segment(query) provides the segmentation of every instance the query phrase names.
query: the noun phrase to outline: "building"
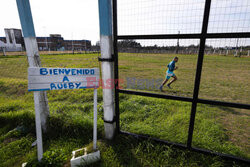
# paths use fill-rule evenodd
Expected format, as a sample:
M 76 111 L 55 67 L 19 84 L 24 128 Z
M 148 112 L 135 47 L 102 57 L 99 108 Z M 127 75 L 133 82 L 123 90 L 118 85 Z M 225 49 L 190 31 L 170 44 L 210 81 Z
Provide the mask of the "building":
M 83 51 L 87 51 L 91 49 L 91 41 L 89 40 L 64 40 L 64 38 L 59 34 L 50 34 L 50 37 L 37 37 L 36 40 L 37 38 L 38 49 L 41 51 L 61 51 L 68 50 Z M 20 51 L 25 50 L 24 40 L 22 36 L 22 33 L 20 29 L 15 29 L 11 28 L 13 29 L 5 29 L 5 36 L 7 37 L 0 37 L 0 50 L 4 50 L 2 49 L 5 48 L 5 51 Z
M 64 38 L 59 34 L 50 34 L 50 37 L 37 37 L 37 41 L 39 50 L 43 50 L 60 51 L 69 50 L 82 51 L 86 51 L 91 49 L 91 41 L 89 40 L 64 40 Z
M 38 49 L 41 50 L 51 50 L 53 51 L 64 50 L 63 47 L 64 47 L 63 44 L 64 39 L 62 38 L 60 34 L 50 34 L 50 37 L 37 37 Z
M 70 50 L 83 51 L 87 51 L 91 49 L 91 41 L 87 40 L 64 40 L 63 45 L 65 48 L 65 50 Z
M 4 52 L 6 47 L 5 42 L 3 42 L 0 38 L 0 51 L 3 51 Z
M 0 41 L 6 43 L 6 37 L 0 37 Z
M 1 48 L 5 48 L 5 51 L 21 51 L 25 48 L 23 48 L 24 44 L 24 39 L 23 41 L 22 33 L 20 29 L 16 29 L 10 28 L 12 29 L 4 29 L 5 33 L 5 36 L 7 37 L 0 37 L 1 44 L 0 45 Z

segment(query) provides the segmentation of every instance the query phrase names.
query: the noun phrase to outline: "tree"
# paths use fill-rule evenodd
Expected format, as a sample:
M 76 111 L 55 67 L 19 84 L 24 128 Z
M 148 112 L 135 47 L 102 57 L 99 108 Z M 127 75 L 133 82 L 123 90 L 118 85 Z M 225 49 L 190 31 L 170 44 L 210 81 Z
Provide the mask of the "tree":
M 125 47 L 136 48 L 141 47 L 141 44 L 133 40 L 131 40 L 127 39 L 129 40 L 124 40 L 120 41 L 117 43 L 118 47 Z

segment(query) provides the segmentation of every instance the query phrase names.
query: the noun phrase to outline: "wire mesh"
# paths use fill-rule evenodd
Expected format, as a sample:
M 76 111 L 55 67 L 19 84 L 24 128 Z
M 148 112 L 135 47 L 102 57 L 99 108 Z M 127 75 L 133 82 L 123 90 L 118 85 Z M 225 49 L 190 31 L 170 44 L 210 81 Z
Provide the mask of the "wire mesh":
M 153 89 L 148 89 L 147 84 L 151 79 L 154 79 L 164 73 L 164 69 L 171 58 L 177 56 L 181 58 L 177 64 L 180 68 L 176 72 L 178 79 L 174 86 L 174 90 L 168 90 L 162 94 L 168 94 L 176 96 L 193 97 L 194 78 L 196 70 L 196 65 L 198 54 L 200 47 L 200 40 L 188 39 L 182 39 L 172 40 L 168 39 L 160 40 L 154 40 L 154 35 L 162 34 L 166 35 L 171 34 L 186 34 L 201 33 L 202 23 L 204 11 L 205 1 L 195 1 L 191 0 L 185 1 L 180 0 L 174 1 L 160 1 L 137 0 L 135 1 L 118 1 L 118 36 L 127 35 L 143 35 L 150 35 L 150 39 L 144 36 L 144 40 L 130 39 L 118 41 L 119 63 L 119 77 L 125 80 L 124 85 L 125 89 L 131 89 L 137 91 L 160 93 L 159 89 L 156 85 Z M 199 98 L 220 101 L 249 104 L 249 84 L 250 50 L 249 52 L 250 43 L 249 38 L 229 38 L 224 36 L 219 37 L 221 33 L 250 33 L 250 2 L 246 0 L 237 1 L 235 0 L 212 0 L 207 33 L 217 33 L 219 39 L 206 39 L 206 44 L 204 48 L 204 61 L 199 63 L 202 70 L 201 81 L 197 80 L 200 85 Z M 249 118 L 248 110 L 238 109 L 228 107 L 200 104 L 196 107 L 196 102 L 193 101 L 194 111 L 198 110 L 195 118 L 195 111 L 192 115 L 195 120 L 195 129 L 193 137 L 193 146 L 210 150 L 221 153 L 225 153 L 244 158 L 249 158 L 249 140 L 246 140 L 249 136 L 247 125 Z M 121 106 L 121 127 L 128 129 L 135 133 L 144 133 L 152 135 L 150 130 L 145 130 L 139 129 L 139 125 L 135 127 L 136 123 L 132 122 L 129 112 Z M 145 105 L 145 115 L 149 116 L 154 107 L 156 102 L 152 102 L 150 106 Z M 182 135 L 175 136 L 174 141 L 178 142 Z M 135 105 L 132 110 L 137 107 L 136 102 L 136 98 L 131 104 Z M 180 102 L 178 106 L 184 105 L 184 102 Z M 124 36 L 120 38 L 125 39 L 129 37 Z M 139 113 L 142 109 L 143 105 L 138 110 Z M 164 118 L 167 119 L 179 119 L 177 118 Z M 201 50 L 199 57 L 203 55 Z M 132 114 L 137 115 L 136 110 Z M 210 101 L 211 105 L 215 101 Z M 190 127 L 192 132 L 192 127 L 190 122 Z M 240 135 L 242 125 L 242 135 Z M 158 86 L 161 84 L 159 79 Z M 177 114 L 180 111 L 176 109 Z M 162 122 L 166 121 L 162 118 Z
M 201 31 L 202 22 L 204 7 L 204 1 L 187 0 L 153 0 L 155 1 L 147 0 L 128 0 L 124 1 L 118 1 L 117 5 L 118 17 L 118 35 L 136 35 L 159 34 L 175 34 L 182 33 L 180 34 L 195 33 L 200 33 Z
M 242 32 L 249 32 L 250 28 L 250 1 L 248 0 L 212 0 L 210 14 L 208 28 L 208 33 L 223 33 Z
M 199 98 L 215 100 L 239 103 L 250 104 L 250 99 L 249 95 L 250 93 L 250 88 L 248 83 L 250 78 L 250 59 L 249 55 L 250 43 L 250 38 L 243 38 L 241 39 L 207 39 L 206 43 L 207 47 L 205 51 L 201 81 L 201 85 L 200 89 Z
M 163 89 L 165 94 L 183 96 L 188 97 L 192 97 L 194 82 L 195 72 L 197 59 L 197 55 L 199 47 L 198 44 L 199 40 L 193 39 L 187 40 L 182 39 L 180 40 L 122 40 L 118 41 L 119 61 L 119 79 L 123 81 L 123 89 L 137 90 L 144 91 L 148 91 L 156 93 L 161 93 L 159 88 L 166 77 L 167 65 L 177 56 L 179 59 L 177 64 L 178 68 L 175 73 L 178 79 L 175 83 L 172 84 L 173 89 L 168 88 L 166 85 Z M 168 84 L 171 80 L 170 78 Z
M 170 100 L 153 98 L 151 97 L 140 97 L 133 95 L 127 95 L 125 100 L 120 101 L 120 126 L 121 130 L 142 135 L 145 135 L 160 139 L 183 144 L 187 144 L 188 129 L 189 123 L 189 119 L 191 107 L 191 103 L 183 102 L 180 106 L 180 102 Z
M 249 152 L 250 148 L 249 141 L 249 119 L 250 115 L 249 114 L 249 110 L 232 108 L 228 107 L 223 107 L 211 105 L 198 104 L 195 123 L 193 141 L 193 146 L 205 149 L 212 150 L 215 152 L 224 153 L 232 155 L 243 158 L 248 159 L 250 158 Z

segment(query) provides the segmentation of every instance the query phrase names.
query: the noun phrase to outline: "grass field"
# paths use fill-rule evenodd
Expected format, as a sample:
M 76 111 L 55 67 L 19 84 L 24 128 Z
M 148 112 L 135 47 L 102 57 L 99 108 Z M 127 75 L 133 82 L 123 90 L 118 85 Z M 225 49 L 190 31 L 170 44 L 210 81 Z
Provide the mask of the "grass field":
M 238 58 L 231 56 L 205 55 L 204 60 L 201 81 L 200 93 L 199 98 L 244 103 L 250 103 L 250 90 L 249 86 L 250 74 L 250 58 L 248 57 Z M 122 53 L 119 60 L 120 64 L 120 78 L 126 79 L 126 77 L 133 77 L 145 79 L 149 79 L 153 78 L 156 79 L 160 78 L 163 80 L 165 76 L 166 67 L 168 63 L 172 60 L 175 55 L 163 54 L 130 54 Z M 175 95 L 190 97 L 192 97 L 194 84 L 196 65 L 197 59 L 197 55 L 178 55 L 179 59 L 178 63 L 175 65 L 180 68 L 175 72 L 178 78 L 173 90 L 168 90 L 164 93 Z
M 33 95 L 27 92 L 27 61 L 25 56 L 9 56 L 0 58 L 0 166 L 20 166 L 22 162 L 27 161 L 31 164 L 39 166 L 36 161 L 36 147 L 30 147 L 35 138 L 35 129 Z M 92 140 L 92 112 L 93 90 L 66 90 L 48 92 L 50 112 L 49 127 L 48 134 L 44 135 L 44 159 L 40 166 L 68 166 L 71 155 L 71 151 L 89 144 Z M 98 125 L 99 147 L 101 151 L 101 161 L 93 166 L 245 166 L 231 161 L 226 161 L 218 157 L 212 157 L 161 145 L 148 141 L 139 141 L 129 137 L 119 135 L 113 143 L 103 140 L 102 101 L 102 90 L 98 89 Z M 191 103 L 160 99 L 121 94 L 120 98 L 121 130 L 144 134 L 179 143 L 186 143 Z M 200 104 L 197 110 L 193 142 L 196 147 L 205 148 L 246 158 L 250 158 L 250 147 L 249 110 L 244 110 Z M 245 103 L 249 104 L 250 100 L 249 92 L 250 66 L 250 58 L 246 57 L 240 58 L 213 55 L 205 56 L 199 98 Z M 120 53 L 119 58 L 119 77 L 124 80 L 128 77 L 134 77 L 142 79 L 160 78 L 164 79 L 166 65 L 176 55 L 158 54 L 136 54 Z M 180 67 L 176 72 L 178 79 L 171 90 L 164 88 L 166 94 L 192 97 L 197 56 L 193 55 L 179 55 L 179 61 L 176 65 Z M 79 54 L 75 55 L 41 55 L 42 66 L 47 67 L 99 67 L 96 54 Z M 142 90 L 159 93 L 159 90 Z M 126 88 L 126 83 L 122 86 Z

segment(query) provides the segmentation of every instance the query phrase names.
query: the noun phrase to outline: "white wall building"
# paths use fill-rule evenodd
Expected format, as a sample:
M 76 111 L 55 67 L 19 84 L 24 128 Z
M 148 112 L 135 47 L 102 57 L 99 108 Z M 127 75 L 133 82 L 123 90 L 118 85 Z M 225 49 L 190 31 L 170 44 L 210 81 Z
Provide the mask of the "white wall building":
M 5 51 L 21 51 L 23 50 L 21 42 L 22 38 L 22 33 L 20 29 L 15 29 L 11 28 L 13 29 L 3 29 L 5 30 L 6 42 L 7 43 L 5 43 L 1 41 L 0 42 L 0 46 L 1 48 L 5 48 Z
M 0 41 L 0 47 L 1 49 L 6 47 L 4 42 L 2 41 Z

